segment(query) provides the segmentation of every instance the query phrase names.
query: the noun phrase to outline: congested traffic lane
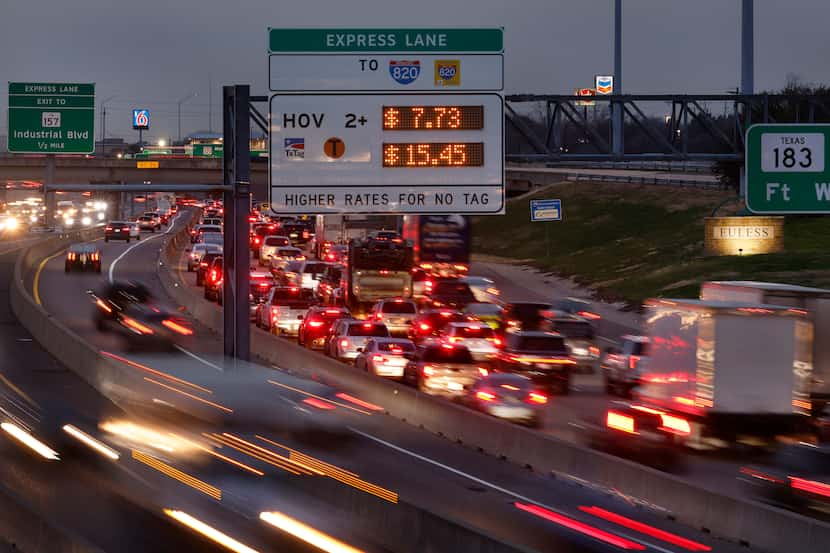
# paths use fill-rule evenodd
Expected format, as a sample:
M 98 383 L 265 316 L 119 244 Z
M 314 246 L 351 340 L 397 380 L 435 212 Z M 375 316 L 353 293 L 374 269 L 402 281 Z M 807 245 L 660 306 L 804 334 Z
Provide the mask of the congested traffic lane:
M 523 471 L 512 465 L 445 442 L 440 439 L 383 416 L 368 416 L 355 410 L 342 408 L 336 410 L 344 428 L 350 429 L 351 437 L 311 442 L 272 428 L 265 430 L 261 437 L 290 447 L 343 469 L 359 474 L 368 481 L 428 507 L 431 511 L 487 529 L 490 533 L 539 550 L 604 550 L 611 546 L 563 524 L 563 520 L 582 520 L 591 527 L 606 527 L 608 532 L 619 532 L 619 528 L 602 520 L 592 520 L 579 507 L 602 505 L 611 510 L 628 509 L 623 504 L 595 493 Z M 189 378 L 219 373 L 214 366 L 223 367 L 221 359 L 214 357 L 219 341 L 212 336 L 197 332 L 197 338 L 188 350 L 191 355 L 145 357 L 123 352 L 118 354 L 167 372 L 186 371 Z M 137 247 L 122 258 L 114 272 L 119 279 L 121 270 L 138 275 L 158 293 L 163 294 L 155 282 L 154 270 L 158 253 L 155 247 Z M 41 286 L 64 284 L 64 293 L 54 298 L 43 297 L 45 307 L 69 297 L 82 298 L 84 284 L 79 281 L 73 294 L 64 283 L 73 283 L 47 263 L 41 278 Z M 248 402 L 274 402 L 273 387 L 266 382 L 252 390 Z M 565 512 L 568 518 L 553 517 L 556 522 L 517 507 L 515 503 L 543 505 L 547 512 Z M 253 498 L 269 498 L 271 490 L 257 489 Z M 707 540 L 686 528 L 678 527 L 677 532 Z M 71 309 L 63 307 L 61 311 L 68 322 L 74 320 Z M 236 436 L 246 440 L 259 440 L 258 434 Z M 654 520 L 654 524 L 665 525 L 665 520 Z M 313 367 L 314 357 L 309 355 L 309 365 Z M 96 334 L 87 334 L 95 344 Z

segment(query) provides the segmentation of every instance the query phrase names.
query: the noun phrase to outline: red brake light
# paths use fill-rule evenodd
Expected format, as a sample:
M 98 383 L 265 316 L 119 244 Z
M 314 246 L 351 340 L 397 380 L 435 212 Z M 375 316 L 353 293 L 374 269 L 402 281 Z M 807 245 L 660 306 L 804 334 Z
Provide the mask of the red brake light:
M 830 485 L 820 482 L 789 476 L 791 488 L 799 490 L 805 491 L 826 497 L 830 497 Z
M 631 434 L 636 434 L 634 418 L 615 411 L 608 411 L 606 417 L 606 426 L 609 428 L 622 431 Z
M 489 373 L 488 369 L 487 369 L 483 367 L 478 367 L 478 371 L 480 376 L 483 377 L 487 377 Z
M 495 400 L 496 398 L 497 397 L 493 394 L 485 391 L 478 391 L 476 394 L 477 399 L 487 402 L 491 402 Z
M 425 332 L 430 330 L 430 325 L 426 323 L 420 323 L 419 328 L 420 330 Z
M 492 339 L 495 346 L 499 346 L 503 345 L 503 341 L 500 338 L 496 337 Z
M 192 335 L 193 331 L 189 328 L 174 321 L 169 319 L 167 319 L 162 322 L 163 326 L 180 334 L 185 335 Z
M 321 321 L 310 321 L 309 320 L 308 325 L 313 328 L 318 328 L 323 326 L 325 322 Z
M 660 414 L 662 425 L 660 429 L 674 434 L 683 435 L 688 435 L 692 432 L 688 421 L 682 418 L 664 413 Z
M 527 399 L 528 402 L 542 405 L 547 403 L 548 399 L 546 395 L 536 392 L 530 392 Z
M 260 238 L 259 237 L 255 237 L 254 239 L 254 243 L 257 244 L 261 243 L 260 242 Z
M 340 342 L 340 346 L 344 348 L 348 347 L 349 343 L 349 340 L 347 339 L 342 339 Z
M 217 271 L 214 269 L 215 270 L 211 270 L 210 279 L 211 281 L 215 281 L 218 277 Z
M 382 355 L 376 354 L 372 356 L 372 361 L 375 363 L 385 363 L 386 361 L 385 357 Z
M 200 262 L 200 266 L 202 267 L 206 267 L 209 265 L 205 262 Z
M 586 311 L 580 311 L 576 314 L 584 318 L 586 318 L 590 320 L 597 320 L 601 319 L 601 315 L 592 312 Z
M 325 314 L 330 315 L 338 315 L 342 313 L 338 310 L 325 310 Z
M 629 358 L 629 369 L 635 369 L 640 359 L 640 356 L 635 355 L 631 355 Z
M 368 322 L 361 325 L 365 328 L 372 328 L 373 324 L 370 322 Z
M 105 231 L 112 231 L 113 229 L 114 228 L 110 226 L 106 226 L 108 227 L 105 227 Z
M 379 312 L 377 313 L 376 314 L 376 319 L 378 320 L 382 320 L 383 316 L 383 314 Z

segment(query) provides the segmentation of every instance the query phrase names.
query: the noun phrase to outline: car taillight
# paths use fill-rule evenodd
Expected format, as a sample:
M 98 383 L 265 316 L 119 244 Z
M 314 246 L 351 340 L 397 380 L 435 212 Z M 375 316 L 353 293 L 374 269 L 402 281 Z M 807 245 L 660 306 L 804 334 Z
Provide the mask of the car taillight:
M 75 254 L 73 252 L 69 252 L 67 256 L 70 261 L 74 260 L 75 258 Z
M 378 320 L 382 320 L 383 318 L 383 314 L 379 312 L 380 313 L 376 313 L 375 318 Z
M 434 282 L 429 280 L 426 280 L 424 284 L 425 288 L 427 291 L 431 291 L 434 285 Z
M 323 326 L 325 322 L 321 321 L 310 321 L 309 320 L 308 325 L 313 328 L 318 328 Z
M 302 235 L 304 239 L 306 239 L 310 236 L 309 235 L 308 231 L 303 231 Z
M 211 270 L 210 276 L 210 280 L 212 281 L 216 281 L 218 277 L 218 274 L 216 270 L 214 269 L 215 270 Z
M 462 337 L 458 337 L 452 336 L 454 337 L 449 337 L 448 341 L 451 343 L 458 343 L 462 341 L 463 339 Z
M 600 354 L 600 350 L 598 347 L 594 346 L 590 346 L 589 349 L 589 351 L 592 355 L 597 356 Z
M 197 233 L 198 232 L 194 229 L 195 230 L 191 230 L 191 235 L 196 235 Z
M 383 364 L 387 362 L 386 358 L 382 355 L 377 355 L 377 354 L 372 356 L 372 361 L 375 363 Z
M 637 434 L 634 418 L 615 411 L 608 411 L 606 417 L 606 426 L 611 429 L 619 430 L 631 434 Z
M 326 257 L 327 260 L 334 261 L 335 259 L 335 255 L 333 254 L 328 254 Z
M 435 367 L 434 367 L 427 365 L 423 367 L 422 372 L 424 376 L 433 376 L 435 373 Z
M 171 330 L 180 334 L 185 335 L 192 335 L 193 331 L 189 328 L 170 319 L 165 319 L 162 323 L 162 325 Z
M 601 315 L 592 312 L 586 311 L 578 311 L 577 314 L 578 315 L 584 318 L 586 318 L 590 320 L 599 320 L 601 319 Z
M 820 482 L 791 476 L 787 476 L 790 480 L 790 484 L 793 489 L 804 491 L 826 497 L 830 497 L 830 485 Z
M 260 239 L 258 237 L 254 238 L 254 244 L 258 244 L 260 243 Z
M 547 403 L 548 399 L 544 394 L 536 392 L 530 392 L 527 398 L 527 402 L 541 405 Z
M 208 265 L 208 263 L 204 262 L 200 262 L 200 267 L 207 267 Z
M 136 332 L 140 334 L 153 334 L 154 332 L 152 329 L 142 324 L 135 320 L 125 316 L 122 320 L 124 324 Z
M 659 428 L 672 434 L 683 435 L 687 435 L 691 434 L 691 430 L 689 422 L 685 419 L 664 413 L 660 414 L 662 426 Z
M 508 320 L 507 322 L 507 326 L 514 327 L 518 326 L 519 325 L 519 321 L 515 320 Z
M 629 358 L 629 369 L 633 370 L 634 369 L 635 369 L 640 359 L 640 356 L 632 355 Z
M 503 345 L 503 341 L 499 338 L 497 337 L 493 337 L 495 338 L 491 338 L 492 341 L 495 346 L 501 346 Z
M 267 288 L 271 285 L 269 283 L 265 282 L 261 282 L 257 285 L 261 288 Z
M 108 227 L 105 227 L 105 231 L 112 231 L 113 229 L 114 228 L 110 226 L 106 226 Z
M 478 371 L 480 376 L 483 377 L 487 377 L 489 373 L 488 369 L 487 369 L 483 367 L 478 367 Z
M 345 348 L 349 346 L 349 340 L 347 339 L 342 339 L 340 342 L 340 346 L 343 348 Z
M 430 330 L 431 328 L 429 324 L 424 323 L 420 323 L 419 328 L 421 331 L 426 332 Z
M 108 313 L 112 313 L 112 309 L 107 305 L 100 299 L 97 299 L 95 303 L 102 309 Z
M 495 394 L 489 393 L 491 392 L 482 391 L 478 391 L 476 394 L 477 399 L 482 400 L 480 401 L 490 402 L 494 401 L 496 398 Z

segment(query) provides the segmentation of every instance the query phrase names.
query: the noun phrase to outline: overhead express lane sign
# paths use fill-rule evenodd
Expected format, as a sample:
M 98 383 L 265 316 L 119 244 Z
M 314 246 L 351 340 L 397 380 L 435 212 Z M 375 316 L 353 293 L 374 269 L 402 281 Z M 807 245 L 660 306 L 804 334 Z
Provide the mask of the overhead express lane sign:
M 270 202 L 274 211 L 290 213 L 443 213 L 492 214 L 504 213 L 504 122 L 502 29 L 358 30 L 270 29 L 271 47 L 269 158 Z
M 8 151 L 14 153 L 44 153 L 87 154 L 94 152 L 94 84 L 62 83 L 16 83 L 10 82 L 8 90 Z
M 748 128 L 746 136 L 746 173 L 747 183 L 746 200 L 748 209 L 754 213 L 763 214 L 830 214 L 830 124 L 759 124 Z
M 314 28 L 300 29 L 269 28 L 269 52 L 365 53 L 380 52 L 503 52 L 503 28 L 465 29 L 318 29 Z

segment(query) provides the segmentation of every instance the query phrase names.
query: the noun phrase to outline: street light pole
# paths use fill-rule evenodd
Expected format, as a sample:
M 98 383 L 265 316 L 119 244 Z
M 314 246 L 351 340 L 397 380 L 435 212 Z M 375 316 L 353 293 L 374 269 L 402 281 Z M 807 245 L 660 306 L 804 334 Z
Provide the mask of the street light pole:
M 107 98 L 101 102 L 102 118 L 101 143 L 101 154 L 103 158 L 106 153 L 106 103 L 110 101 L 116 97 L 116 94 Z
M 613 94 L 622 94 L 622 0 L 615 0 L 614 19 L 614 71 Z M 621 103 L 614 102 L 612 98 L 611 106 L 612 116 L 612 152 L 615 157 L 622 157 L 624 148 L 623 143 L 623 107 Z
M 182 138 L 181 135 L 181 107 L 183 103 L 197 96 L 197 92 L 194 92 L 182 98 L 177 102 L 178 110 L 178 141 L 180 145 Z

